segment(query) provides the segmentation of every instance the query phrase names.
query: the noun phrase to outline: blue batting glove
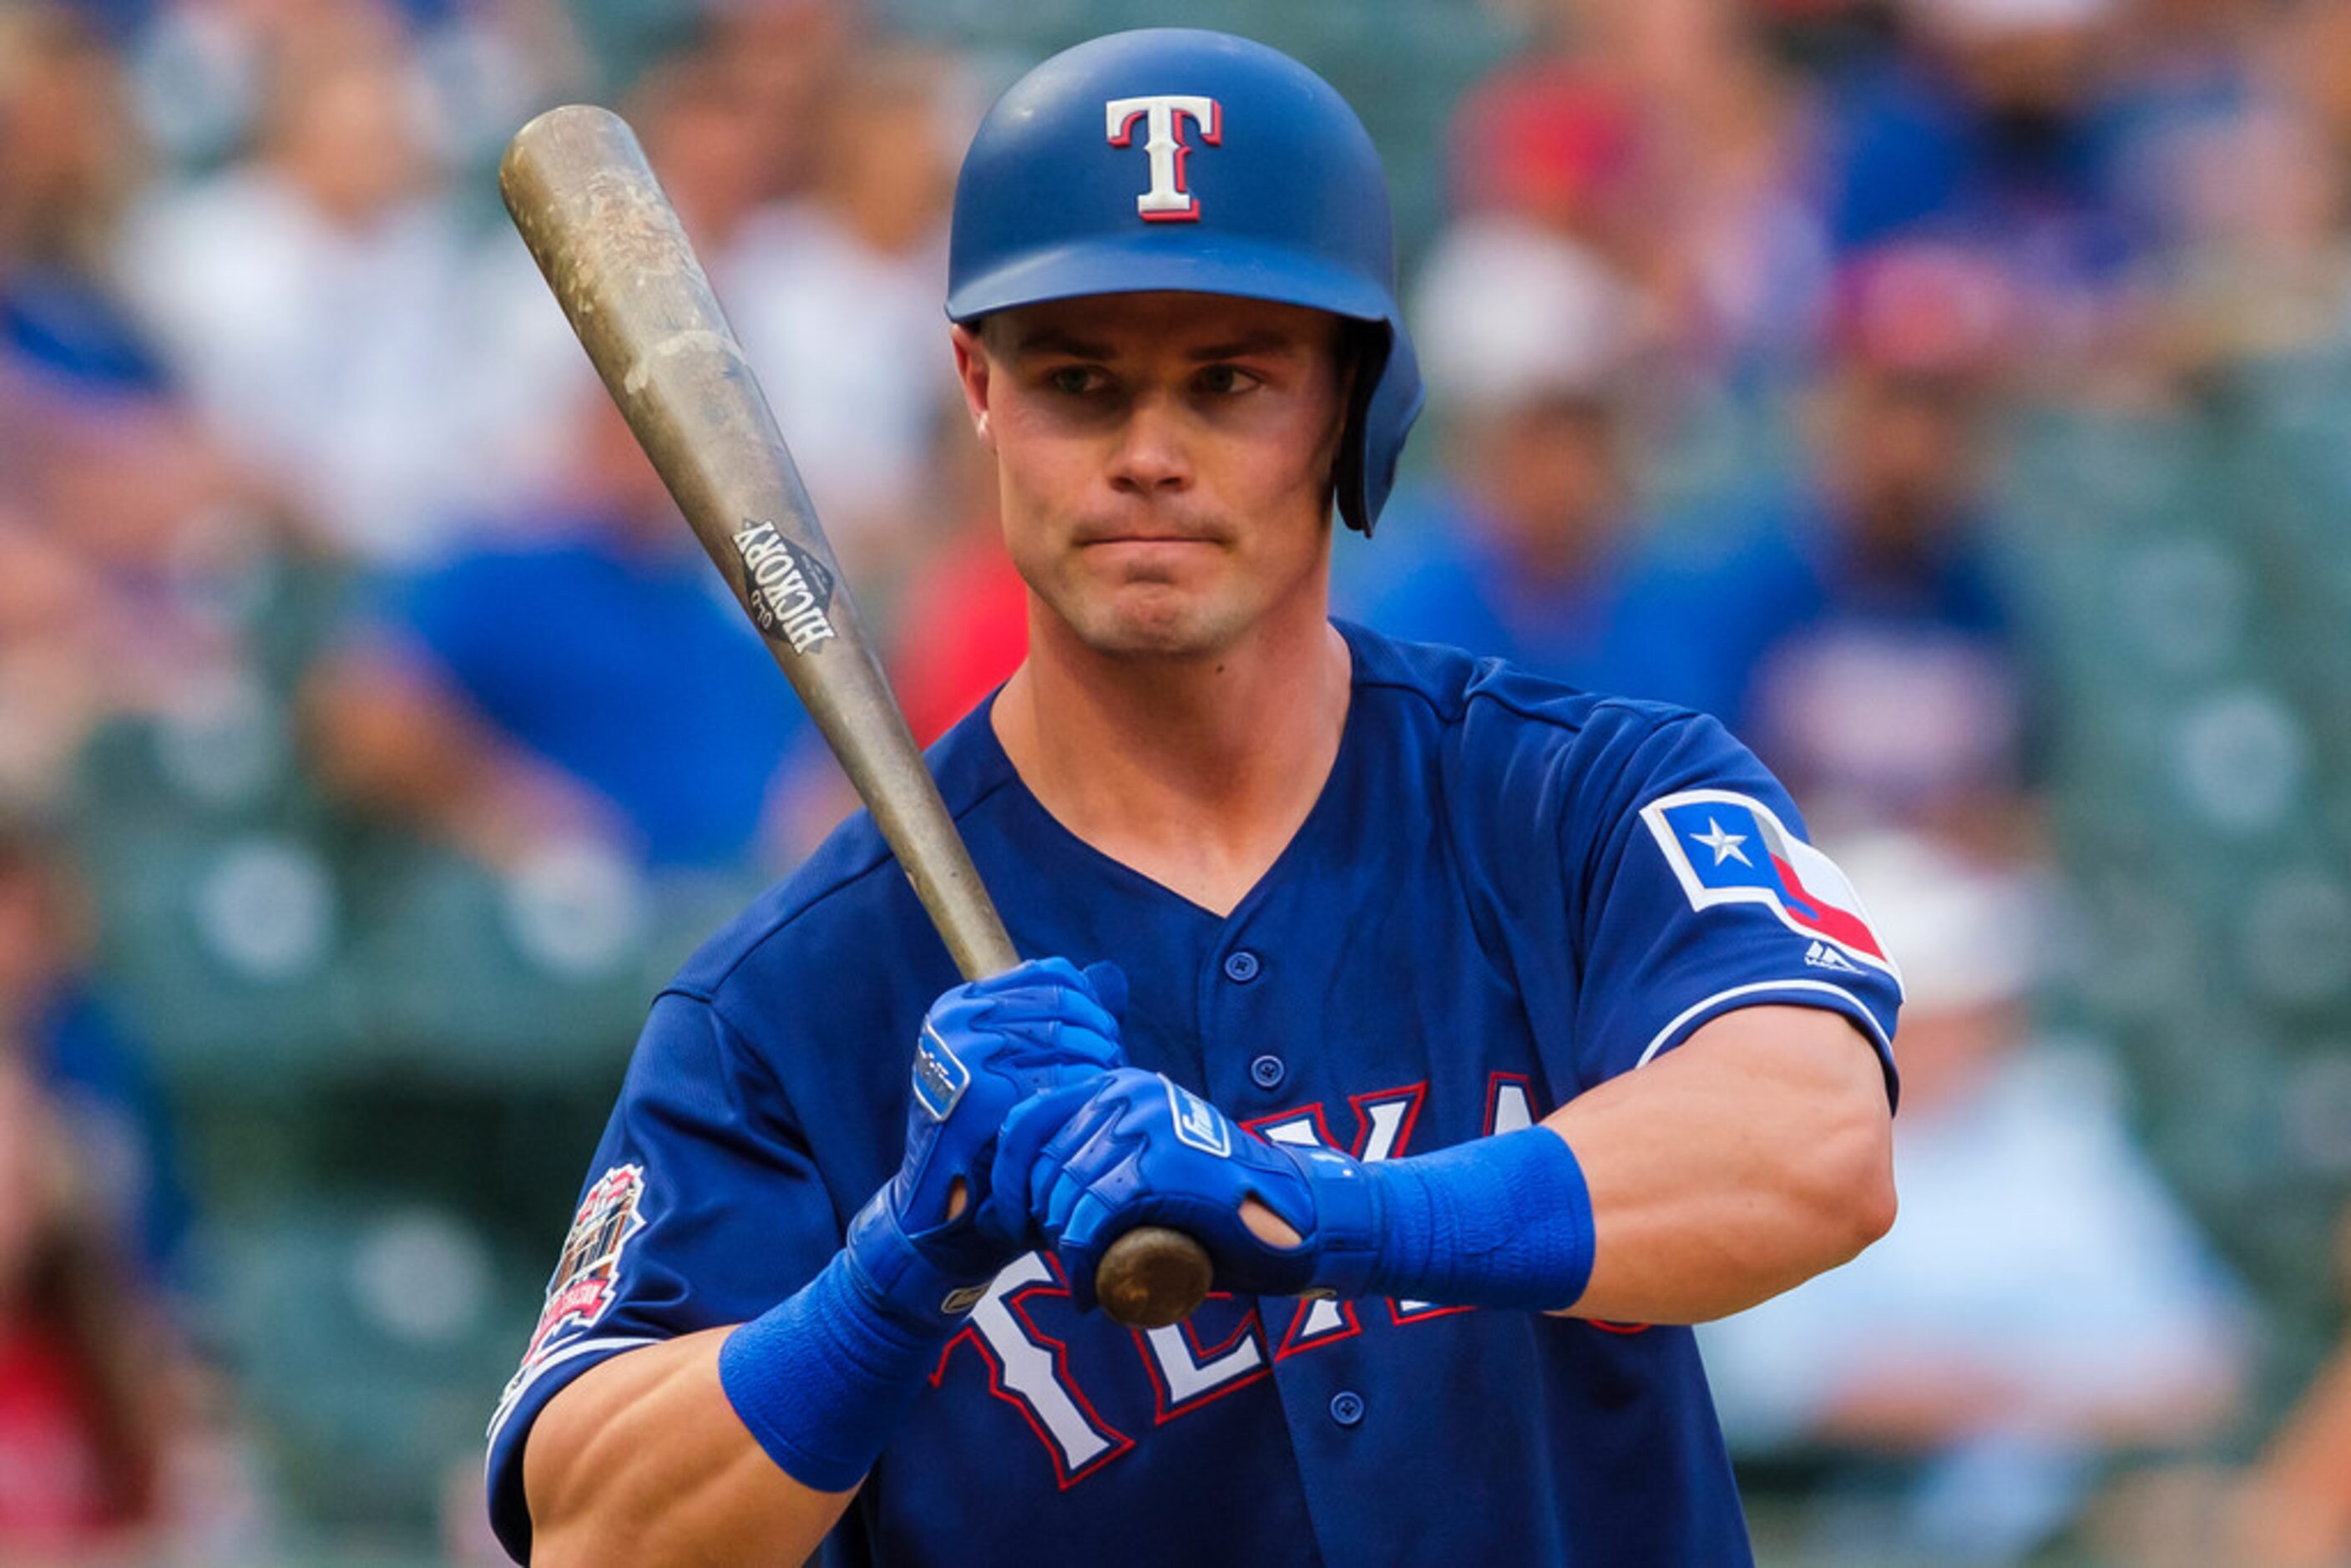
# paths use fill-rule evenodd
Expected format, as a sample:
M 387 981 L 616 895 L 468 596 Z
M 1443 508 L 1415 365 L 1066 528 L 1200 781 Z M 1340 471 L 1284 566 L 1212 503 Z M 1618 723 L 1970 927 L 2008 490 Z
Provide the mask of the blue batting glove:
M 1588 1187 L 1573 1150 L 1550 1128 L 1531 1128 L 1406 1158 L 1367 1164 L 1322 1146 L 1273 1144 L 1238 1127 L 1209 1103 L 1158 1075 L 1127 1068 L 1029 1100 L 1008 1119 L 997 1146 L 994 1176 L 999 1209 L 1025 1174 L 1030 1231 L 1062 1256 L 1079 1305 L 1092 1306 L 1093 1272 L 1112 1241 L 1136 1224 L 1164 1224 L 1191 1234 L 1211 1255 L 1216 1288 L 1244 1294 L 1359 1296 L 1377 1293 L 1449 1304 L 1554 1312 L 1573 1305 L 1585 1291 L 1596 1239 Z M 1259 1237 L 1241 1216 L 1252 1197 L 1297 1232 L 1296 1242 L 1280 1246 Z
M 1025 1224 L 1005 1228 L 989 1224 L 990 1174 L 997 1135 L 1014 1109 L 1035 1095 L 1093 1085 L 1106 1071 L 1124 1065 L 1116 1010 L 1123 1003 L 1126 986 L 1115 966 L 1099 963 L 1081 973 L 1065 959 L 1049 957 L 946 992 L 925 1018 L 914 1059 L 904 1155 L 899 1171 L 851 1223 L 846 1249 L 883 1297 L 933 1313 L 967 1311 L 998 1270 L 1029 1245 Z
M 987 1180 L 998 1132 L 1014 1108 L 1040 1095 L 1081 1095 L 1123 1061 L 1116 1015 L 1125 1001 L 1124 977 L 1108 964 L 1080 972 L 1064 959 L 1046 959 L 946 992 L 927 1014 L 918 1040 L 903 1166 L 851 1221 L 843 1248 L 811 1282 L 727 1336 L 719 1354 L 720 1384 L 733 1409 L 763 1450 L 786 1473 L 820 1491 L 846 1492 L 867 1472 L 919 1395 L 946 1338 L 1005 1263 L 1025 1248 L 1025 1220 L 1008 1233 L 987 1228 Z
M 1358 1162 L 1329 1151 L 1273 1144 L 1236 1125 L 1208 1103 L 1158 1074 L 1125 1067 L 1093 1082 L 1031 1100 L 1010 1117 L 998 1147 L 994 1177 L 998 1209 L 1016 1200 L 1009 1191 L 1025 1168 L 1030 1233 L 1061 1256 L 1079 1307 L 1092 1308 L 1094 1270 L 1116 1236 L 1144 1222 L 1170 1226 L 1195 1237 L 1212 1258 L 1217 1289 L 1251 1294 L 1292 1295 L 1325 1290 L 1353 1294 L 1374 1250 L 1378 1213 Z M 1284 1248 L 1261 1239 L 1240 1217 L 1243 1204 L 1255 1197 L 1300 1234 L 1298 1243 Z

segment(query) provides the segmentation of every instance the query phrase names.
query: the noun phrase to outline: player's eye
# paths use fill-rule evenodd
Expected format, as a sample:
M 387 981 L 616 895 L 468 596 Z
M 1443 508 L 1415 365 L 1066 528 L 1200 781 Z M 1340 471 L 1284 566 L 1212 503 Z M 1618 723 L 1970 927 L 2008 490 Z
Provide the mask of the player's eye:
M 1237 365 L 1219 363 L 1204 366 L 1196 379 L 1200 391 L 1213 396 L 1231 396 L 1249 391 L 1260 383 L 1260 377 Z
M 1045 387 L 1051 392 L 1070 396 L 1088 396 L 1103 391 L 1107 384 L 1107 377 L 1097 367 L 1071 364 L 1056 367 L 1047 371 L 1043 379 Z

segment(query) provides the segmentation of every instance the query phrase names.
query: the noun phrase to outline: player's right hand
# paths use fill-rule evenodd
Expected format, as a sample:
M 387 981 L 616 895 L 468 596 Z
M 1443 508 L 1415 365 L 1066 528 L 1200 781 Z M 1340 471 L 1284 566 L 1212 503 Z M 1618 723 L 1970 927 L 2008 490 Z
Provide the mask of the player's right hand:
M 1116 1237 L 1140 1224 L 1165 1225 L 1192 1236 L 1211 1256 L 1217 1289 L 1248 1294 L 1360 1293 L 1360 1268 L 1375 1246 L 1376 1212 L 1361 1164 L 1334 1151 L 1277 1145 L 1234 1124 L 1216 1107 L 1158 1074 L 1126 1067 L 1081 1088 L 1030 1101 L 1018 1110 L 1005 1130 L 997 1156 L 998 1208 L 1016 1206 L 1025 1176 L 1029 1227 L 1062 1259 L 1079 1308 L 1092 1308 L 1094 1271 Z M 1267 1219 L 1288 1230 L 1280 1240 Z M 1265 1218 L 1252 1222 L 1253 1205 Z
M 1029 1241 L 991 1222 L 987 1177 L 998 1131 L 1014 1108 L 1036 1096 L 1060 1091 L 1086 1093 L 1103 1074 L 1124 1064 L 1117 1015 L 1126 997 L 1123 975 L 1106 962 L 1081 971 L 1066 959 L 1048 957 L 947 991 L 931 1008 L 920 1030 L 914 1060 L 904 1153 L 900 1170 L 851 1222 L 848 1249 L 884 1294 L 926 1303 L 956 1298 L 964 1307 Z

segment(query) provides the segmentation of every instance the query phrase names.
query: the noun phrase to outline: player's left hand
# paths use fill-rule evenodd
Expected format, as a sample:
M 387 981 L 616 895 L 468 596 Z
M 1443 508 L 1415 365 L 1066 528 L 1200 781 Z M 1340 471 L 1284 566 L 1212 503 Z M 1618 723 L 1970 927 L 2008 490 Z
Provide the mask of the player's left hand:
M 1033 1100 L 1012 1113 L 998 1141 L 990 1201 L 1000 1209 L 1019 1202 L 1024 1185 L 1032 1234 L 1060 1253 L 1080 1308 L 1094 1307 L 1093 1277 L 1100 1259 L 1119 1235 L 1139 1224 L 1167 1225 L 1197 1239 L 1212 1258 L 1217 1289 L 1249 1294 L 1293 1295 L 1323 1290 L 1344 1294 L 1373 1258 L 1376 1201 L 1357 1162 L 1333 1151 L 1274 1144 L 1236 1125 L 1214 1106 L 1157 1073 L 1125 1067 L 1104 1075 L 1081 1100 L 1066 1092 Z M 1262 1206 L 1254 1227 L 1243 1211 L 1253 1200 Z
M 851 1220 L 844 1247 L 883 1296 L 935 1314 L 950 1300 L 965 1310 L 1003 1265 L 1028 1247 L 1025 1224 L 1008 1232 L 987 1223 L 998 1208 L 987 1203 L 993 1145 L 1012 1109 L 1032 1096 L 1061 1094 L 1059 1103 L 1074 1103 L 1104 1072 L 1123 1063 L 1117 1015 L 1126 998 L 1123 976 L 1107 963 L 1080 971 L 1065 959 L 1049 958 L 952 989 L 941 997 L 924 1019 L 914 1059 L 904 1158 L 898 1171 Z

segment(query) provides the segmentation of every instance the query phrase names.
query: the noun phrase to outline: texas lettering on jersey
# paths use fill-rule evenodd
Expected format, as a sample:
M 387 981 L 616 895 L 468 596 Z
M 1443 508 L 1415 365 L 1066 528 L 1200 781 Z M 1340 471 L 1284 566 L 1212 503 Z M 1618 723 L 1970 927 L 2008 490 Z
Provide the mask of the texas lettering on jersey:
M 1066 1491 L 1135 1448 L 1136 1438 L 1111 1425 L 1092 1392 L 1106 1378 L 1148 1376 L 1155 1394 L 1154 1426 L 1163 1426 L 1268 1376 L 1274 1364 L 1364 1333 L 1364 1301 L 1259 1300 L 1214 1292 L 1193 1317 L 1175 1326 L 1132 1333 L 1134 1354 L 1080 1364 L 1072 1347 L 1078 1319 L 1059 1260 L 1032 1251 L 1003 1270 L 961 1333 L 945 1347 L 931 1381 L 939 1387 L 958 1354 L 975 1354 L 987 1362 L 989 1394 L 1011 1406 L 1043 1448 L 1061 1489 Z M 1352 1143 L 1335 1141 L 1323 1106 L 1318 1103 L 1256 1119 L 1247 1127 L 1270 1141 L 1341 1148 L 1367 1162 L 1404 1156 L 1429 1090 L 1426 1082 L 1349 1096 L 1354 1121 Z M 1495 1071 L 1484 1089 L 1486 1134 L 1521 1130 L 1538 1120 L 1527 1076 Z M 1374 1321 L 1394 1328 L 1477 1309 L 1390 1300 Z M 1280 1332 L 1269 1335 L 1269 1317 Z

